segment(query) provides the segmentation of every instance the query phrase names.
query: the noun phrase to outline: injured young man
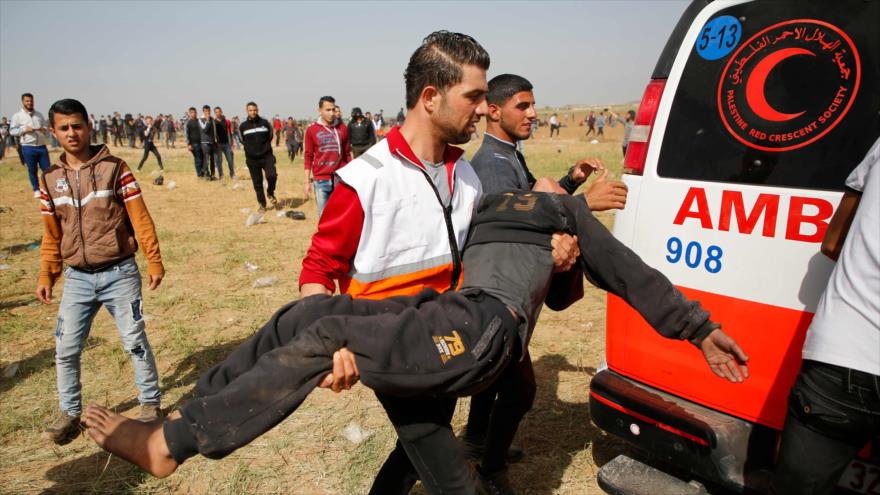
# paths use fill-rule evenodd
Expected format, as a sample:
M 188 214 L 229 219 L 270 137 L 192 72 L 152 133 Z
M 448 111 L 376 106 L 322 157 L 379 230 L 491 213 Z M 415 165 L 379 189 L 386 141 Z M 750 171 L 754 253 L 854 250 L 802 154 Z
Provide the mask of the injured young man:
M 197 454 L 214 459 L 222 458 L 265 433 L 295 411 L 313 389 L 333 370 L 333 353 L 344 347 L 353 353 L 362 383 L 380 393 L 401 396 L 468 396 L 488 387 L 510 361 L 521 357 L 542 304 L 560 311 L 584 295 L 580 271 L 567 291 L 549 290 L 553 270 L 551 235 L 560 231 L 577 236 L 580 269 L 589 282 L 626 300 L 654 329 L 667 338 L 688 341 L 701 351 L 713 373 L 735 383 L 747 378 L 746 355 L 697 302 L 687 300 L 663 274 L 645 264 L 638 256 L 620 242 L 591 214 L 584 197 L 532 192 L 484 195 L 476 213 L 463 255 L 464 275 L 460 290 L 440 293 L 427 288 L 415 296 L 401 296 L 380 300 L 353 299 L 346 295 L 309 297 L 283 306 L 257 333 L 199 379 L 193 397 L 162 422 L 141 423 L 92 404 L 83 415 L 90 436 L 104 449 L 125 459 L 157 477 L 169 476 L 186 459 Z

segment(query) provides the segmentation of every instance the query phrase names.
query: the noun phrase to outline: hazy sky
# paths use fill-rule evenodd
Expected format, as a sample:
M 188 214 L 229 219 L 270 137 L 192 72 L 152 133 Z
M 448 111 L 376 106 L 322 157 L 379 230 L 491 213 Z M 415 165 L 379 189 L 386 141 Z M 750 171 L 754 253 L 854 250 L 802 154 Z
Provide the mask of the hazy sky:
M 80 100 L 96 115 L 113 112 L 182 114 L 188 106 L 222 105 L 227 115 L 244 115 L 244 103 L 256 100 L 264 117 L 276 114 L 307 118 L 315 117 L 318 97 L 325 94 L 334 95 L 347 116 L 354 105 L 393 116 L 404 103 L 403 70 L 411 54 L 429 32 L 440 29 L 459 31 L 474 36 L 492 56 L 489 77 L 506 72 L 524 75 L 534 84 L 538 105 L 599 104 L 639 100 L 665 41 L 688 2 L 681 0 L 547 2 L 543 1 L 431 2 L 242 2 L 101 1 L 25 2 L 2 0 L 0 4 L 0 115 L 9 116 L 20 108 L 20 93 L 34 92 L 38 110 L 46 112 L 52 101 L 69 96 Z

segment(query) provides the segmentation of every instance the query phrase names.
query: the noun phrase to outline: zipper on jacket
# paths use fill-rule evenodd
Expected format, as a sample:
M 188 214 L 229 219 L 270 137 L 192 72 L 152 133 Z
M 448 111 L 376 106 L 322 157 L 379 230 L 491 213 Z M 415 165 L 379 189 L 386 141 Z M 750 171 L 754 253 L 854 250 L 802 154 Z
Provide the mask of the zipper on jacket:
M 454 228 L 451 217 L 452 213 L 453 189 L 450 187 L 450 205 L 444 205 L 440 197 L 439 192 L 428 173 L 422 167 L 417 165 L 402 155 L 399 155 L 418 168 L 425 178 L 433 191 L 438 202 L 442 209 L 448 237 L 448 240 L 451 252 L 453 264 L 453 269 L 450 284 L 450 290 L 454 291 L 457 287 L 459 278 L 462 270 L 462 264 L 461 255 L 458 246 Z
M 86 252 L 84 238 L 84 233 L 82 223 L 82 197 L 80 185 L 80 170 L 76 169 L 76 198 L 77 204 L 76 208 L 78 217 L 78 223 L 80 234 L 80 240 L 82 252 L 83 263 L 86 267 L 89 266 L 86 257 Z

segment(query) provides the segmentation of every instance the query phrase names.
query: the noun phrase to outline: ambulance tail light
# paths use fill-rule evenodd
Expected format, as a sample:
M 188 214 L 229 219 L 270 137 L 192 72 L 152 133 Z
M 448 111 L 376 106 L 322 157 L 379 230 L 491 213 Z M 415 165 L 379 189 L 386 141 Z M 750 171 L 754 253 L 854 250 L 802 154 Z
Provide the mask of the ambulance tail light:
M 654 122 L 658 112 L 659 104 L 666 83 L 666 79 L 653 79 L 647 86 L 643 95 L 630 136 L 624 163 L 624 173 L 642 175 L 645 167 L 647 152 Z

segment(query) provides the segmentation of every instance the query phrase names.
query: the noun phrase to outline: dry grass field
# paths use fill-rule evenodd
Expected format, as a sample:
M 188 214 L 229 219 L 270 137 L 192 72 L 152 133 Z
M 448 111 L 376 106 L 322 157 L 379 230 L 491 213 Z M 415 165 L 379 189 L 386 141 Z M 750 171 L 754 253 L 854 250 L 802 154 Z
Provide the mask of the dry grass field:
M 0 279 L 0 370 L 16 373 L 0 377 L 0 493 L 225 493 L 364 494 L 394 441 L 393 429 L 371 391 L 361 385 L 338 395 L 326 390 L 315 391 L 295 414 L 249 446 L 217 462 L 196 456 L 166 480 L 155 479 L 99 449 L 86 435 L 61 448 L 41 438 L 41 430 L 56 413 L 53 331 L 63 280 L 56 285 L 53 304 L 41 305 L 33 295 L 39 269 L 38 249 L 42 229 L 37 200 L 32 198 L 25 170 L 12 150 L 0 164 L 0 245 Z M 301 263 L 316 225 L 314 201 L 302 202 L 302 157 L 290 164 L 283 148 L 276 148 L 279 173 L 278 197 L 286 208 L 304 211 L 308 219 L 297 221 L 268 212 L 265 223 L 246 227 L 244 208 L 257 209 L 241 150 L 235 154 L 239 181 L 206 182 L 195 179 L 191 156 L 179 143 L 177 150 L 160 149 L 166 163 L 165 186 L 152 185 L 155 162 L 152 156 L 138 176 L 157 228 L 167 275 L 158 291 L 145 290 L 146 328 L 158 362 L 166 413 L 187 398 L 198 376 L 258 329 L 280 305 L 298 297 L 297 281 Z M 601 494 L 596 481 L 597 468 L 627 447 L 596 429 L 591 422 L 587 397 L 589 381 L 604 357 L 605 294 L 589 287 L 585 298 L 563 314 L 544 310 L 531 346 L 539 390 L 535 406 L 522 425 L 516 443 L 526 448 L 527 457 L 510 471 L 513 485 L 526 494 Z M 103 310 L 96 318 L 82 360 L 83 401 L 101 404 L 127 414 L 137 414 L 137 403 L 131 367 L 109 315 Z M 535 175 L 560 177 L 578 157 L 600 156 L 616 177 L 620 177 L 622 125 L 609 129 L 596 145 L 583 137 L 583 112 L 561 112 L 562 136 L 549 139 L 547 126 L 525 145 L 525 155 Z M 345 438 L 341 431 L 352 423 L 373 434 L 357 445 Z M 112 147 L 112 151 L 135 168 L 143 151 Z M 458 432 L 466 419 L 468 400 L 460 400 L 454 422 Z M 274 286 L 251 288 L 258 277 L 275 277 Z M 480 140 L 466 145 L 468 157 L 476 151 Z M 255 273 L 244 269 L 245 261 L 260 267 Z M 609 227 L 614 215 L 599 214 Z M 139 253 L 138 261 L 145 274 L 145 261 Z

